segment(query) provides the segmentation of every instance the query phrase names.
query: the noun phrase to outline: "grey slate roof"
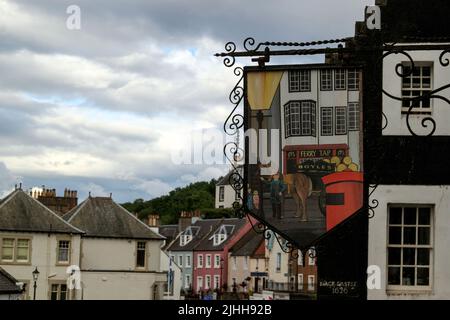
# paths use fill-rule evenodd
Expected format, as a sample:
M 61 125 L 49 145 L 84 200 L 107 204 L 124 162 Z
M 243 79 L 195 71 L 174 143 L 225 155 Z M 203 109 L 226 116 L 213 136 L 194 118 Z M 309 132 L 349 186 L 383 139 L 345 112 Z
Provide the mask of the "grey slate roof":
M 205 237 L 215 230 L 216 230 L 217 226 L 221 223 L 223 219 L 202 219 L 197 221 L 191 226 L 195 227 L 199 227 L 198 231 L 190 242 L 184 246 L 180 246 L 179 238 L 182 233 L 179 235 L 167 249 L 169 251 L 192 251 L 203 239 Z
M 0 266 L 0 294 L 19 294 L 22 292 L 19 286 L 16 285 L 17 281 L 17 280 L 8 273 L 2 268 Z
M 82 234 L 82 231 L 72 226 L 56 214 L 21 189 L 17 189 L 3 199 L 0 205 L 0 231 L 27 232 L 41 232 Z
M 133 215 L 124 208 L 116 203 L 110 197 L 89 197 L 79 205 L 62 217 L 72 225 L 77 227 L 85 232 L 84 236 L 89 237 L 115 238 L 138 239 L 164 240 L 164 237 L 152 231 L 148 226 Z
M 228 218 L 222 220 L 220 224 L 211 232 L 201 240 L 195 248 L 195 251 L 221 251 L 229 240 L 230 240 L 235 233 L 245 225 L 247 221 L 246 219 L 232 218 Z M 226 240 L 219 245 L 214 246 L 214 242 L 211 238 L 214 234 L 222 225 L 233 226 L 232 231 L 228 236 Z
M 159 227 L 159 234 L 165 237 L 166 238 L 166 242 L 164 248 L 162 249 L 166 249 L 177 236 L 179 232 L 178 233 L 179 228 L 178 224 L 173 224 L 175 225 L 163 225 Z
M 263 234 L 258 234 L 252 229 L 246 234 L 237 242 L 235 244 L 231 249 L 231 256 L 252 256 L 259 247 L 264 240 Z

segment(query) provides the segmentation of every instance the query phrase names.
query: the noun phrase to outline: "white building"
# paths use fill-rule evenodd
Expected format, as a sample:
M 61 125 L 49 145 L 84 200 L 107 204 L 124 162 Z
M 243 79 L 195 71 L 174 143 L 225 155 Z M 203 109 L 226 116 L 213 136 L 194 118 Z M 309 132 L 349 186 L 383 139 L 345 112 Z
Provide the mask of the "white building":
M 61 218 L 22 190 L 17 189 L 0 202 L 0 266 L 26 287 L 25 299 L 34 299 L 34 282 L 32 273 L 37 268 L 39 274 L 36 284 L 36 299 L 43 300 L 89 299 L 102 300 L 119 300 L 132 299 L 141 300 L 171 298 L 179 298 L 180 270 L 175 266 L 171 266 L 168 258 L 161 249 L 165 238 L 154 232 L 146 225 L 116 203 L 110 198 L 98 198 L 90 197 L 78 206 Z M 78 279 L 79 286 L 72 289 L 68 280 L 73 278 Z M 169 270 L 173 271 L 171 278 L 171 287 L 167 286 Z
M 219 181 L 216 185 L 215 198 L 215 208 L 232 208 L 234 203 L 237 201 L 240 202 L 240 194 L 234 190 L 230 182 L 230 178 L 232 178 L 233 170 L 226 175 L 222 178 Z M 239 165 L 238 171 L 243 178 L 243 167 Z
M 71 296 L 68 292 L 67 283 L 68 276 L 67 269 L 70 265 L 80 265 L 80 251 L 82 231 L 72 226 L 22 190 L 18 188 L 0 202 L 0 266 L 15 278 L 19 282 L 24 284 L 26 291 L 24 295 L 25 299 L 34 299 L 32 272 L 37 268 L 39 275 L 36 284 L 36 299 L 42 300 L 51 299 L 67 299 Z
M 164 238 L 151 230 L 151 228 L 108 197 L 89 197 L 83 202 L 63 217 L 70 224 L 84 231 L 82 236 L 80 261 L 82 292 L 82 299 L 121 300 L 131 299 L 136 300 L 154 300 L 163 299 L 164 293 L 168 291 L 167 284 L 167 272 L 161 269 L 161 263 L 162 247 L 164 243 Z
M 266 285 L 266 289 L 274 291 L 288 291 L 289 276 L 288 271 L 288 265 L 290 256 L 288 252 L 288 248 L 284 248 L 285 250 L 281 247 L 280 243 L 285 247 L 286 241 L 282 237 L 276 234 L 271 231 L 267 231 L 272 235 L 266 240 L 266 253 L 265 255 L 268 262 L 268 267 L 267 269 L 268 277 Z
M 410 98 L 420 96 L 449 84 L 450 77 L 449 72 L 449 67 L 441 64 L 440 57 L 442 50 L 419 50 L 407 52 L 414 61 L 414 70 L 412 70 L 411 62 L 407 56 L 400 54 L 391 54 L 385 57 L 383 61 L 383 89 L 388 93 L 400 98 Z M 427 127 L 422 126 L 422 120 L 426 118 L 431 117 L 436 123 L 435 137 L 441 135 L 446 136 L 450 135 L 450 127 L 447 120 L 450 119 L 450 108 L 446 101 L 436 98 L 419 100 L 411 110 L 410 122 L 411 128 L 417 135 L 425 135 L 431 132 L 432 125 L 429 122 Z M 412 135 L 407 126 L 407 112 L 412 101 L 403 101 L 394 99 L 386 95 L 383 95 L 383 112 L 385 116 L 384 123 L 383 135 L 388 136 L 408 136 Z M 397 64 L 402 66 L 405 77 L 401 77 L 396 74 Z M 448 98 L 449 88 L 435 94 Z M 443 63 L 445 59 L 450 58 L 450 53 L 446 53 L 442 58 Z M 405 45 L 421 45 L 416 43 L 414 44 L 402 43 L 398 48 Z
M 368 289 L 368 299 L 448 299 L 450 295 L 450 253 L 448 249 L 450 229 L 450 188 L 444 181 L 445 176 L 427 176 L 427 183 L 415 179 L 416 173 L 427 169 L 413 168 L 408 159 L 415 158 L 415 168 L 421 160 L 428 159 L 429 165 L 434 166 L 432 157 L 442 157 L 438 154 L 425 155 L 417 153 L 410 149 L 397 151 L 409 162 L 405 162 L 406 174 L 414 179 L 414 185 L 379 184 L 369 199 L 369 204 L 376 200 L 380 204 L 374 209 L 373 218 L 369 220 L 369 240 L 368 265 L 378 266 L 381 273 L 381 289 Z M 383 87 L 389 94 L 402 98 L 409 98 L 423 95 L 450 83 L 450 74 L 448 68 L 439 59 L 442 50 L 419 50 L 406 52 L 413 58 L 415 68 L 411 69 L 411 61 L 404 54 L 393 54 L 385 57 L 383 67 Z M 433 136 L 446 136 L 450 134 L 450 111 L 448 103 L 440 99 L 422 99 L 411 109 L 410 122 L 411 130 L 418 135 L 430 134 L 431 122 L 427 128 L 421 125 L 423 119 L 430 117 L 436 122 L 436 130 Z M 383 103 L 384 123 L 383 136 L 409 136 L 401 139 L 411 139 L 412 134 L 407 126 L 407 113 L 410 101 L 400 101 L 383 94 Z M 395 72 L 397 64 L 403 66 L 404 77 L 398 76 Z M 436 93 L 448 98 L 448 89 Z M 439 180 L 439 185 L 429 184 L 434 180 Z M 436 138 L 427 136 L 429 142 Z M 445 63 L 446 54 L 442 58 Z

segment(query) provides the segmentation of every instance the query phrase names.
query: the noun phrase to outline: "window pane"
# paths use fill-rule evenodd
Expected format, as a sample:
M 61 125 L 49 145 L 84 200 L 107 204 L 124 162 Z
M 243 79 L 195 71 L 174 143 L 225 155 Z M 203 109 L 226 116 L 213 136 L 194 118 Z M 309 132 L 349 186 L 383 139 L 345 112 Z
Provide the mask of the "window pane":
M 60 300 L 66 300 L 67 286 L 65 284 L 61 284 L 60 289 Z
M 400 267 L 389 267 L 388 270 L 388 284 L 391 285 L 400 285 Z
M 54 284 L 51 287 L 51 300 L 58 300 L 58 285 Z
M 405 209 L 404 207 L 404 224 L 407 225 L 416 225 L 417 223 L 416 217 L 417 209 L 415 208 L 406 207 Z
M 415 265 L 415 249 L 413 248 L 404 248 L 403 251 L 403 265 Z
M 17 251 L 17 260 L 23 261 L 27 261 L 28 259 L 28 248 L 18 248 Z
M 145 267 L 145 250 L 138 250 L 137 253 L 136 266 L 139 267 Z M 182 262 L 179 258 L 180 262 L 179 260 L 180 264 Z
M 431 76 L 431 67 L 422 67 L 422 74 L 424 77 L 428 77 Z
M 402 218 L 402 208 L 396 207 L 391 207 L 389 211 L 389 224 L 401 224 Z
M 391 265 L 400 265 L 401 263 L 401 249 L 399 248 L 389 248 L 388 253 L 388 264 Z
M 417 265 L 426 265 L 428 266 L 430 262 L 430 249 L 419 249 L 421 248 L 417 249 Z
M 5 260 L 13 260 L 13 248 L 6 248 L 4 247 L 2 251 L 2 259 Z
M 13 260 L 14 256 L 14 239 L 6 238 L 2 240 L 2 259 L 5 260 Z
M 414 227 L 404 227 L 403 234 L 403 244 L 416 244 L 416 228 Z
M 419 225 L 430 225 L 430 208 L 419 208 Z
M 421 245 L 429 245 L 430 243 L 430 227 L 419 227 L 418 230 L 418 244 Z
M 389 244 L 401 244 L 401 227 L 389 227 Z
M 426 286 L 429 285 L 429 268 L 417 268 L 417 285 L 422 285 Z
M 17 256 L 17 260 L 22 261 L 28 261 L 29 249 L 29 240 L 25 239 L 19 239 L 18 241 Z
M 414 286 L 415 284 L 415 268 L 413 267 L 403 267 L 402 284 L 403 285 L 410 286 Z
M 68 262 L 69 260 L 69 241 L 59 241 L 58 246 L 59 244 L 58 257 L 58 262 Z

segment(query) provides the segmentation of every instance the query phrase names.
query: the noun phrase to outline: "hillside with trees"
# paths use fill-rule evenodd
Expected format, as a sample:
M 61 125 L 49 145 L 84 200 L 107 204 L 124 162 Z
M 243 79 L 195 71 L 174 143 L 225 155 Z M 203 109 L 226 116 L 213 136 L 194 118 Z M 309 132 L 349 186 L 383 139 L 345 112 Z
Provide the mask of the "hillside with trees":
M 169 194 L 149 200 L 140 199 L 122 204 L 122 206 L 132 213 L 137 213 L 139 219 L 144 220 L 151 214 L 160 214 L 161 224 L 176 224 L 181 211 L 187 211 L 200 210 L 203 218 L 232 217 L 233 211 L 229 209 L 215 209 L 215 187 L 217 180 L 213 179 L 207 183 L 206 181 L 193 183 L 186 186 L 177 188 L 169 192 Z

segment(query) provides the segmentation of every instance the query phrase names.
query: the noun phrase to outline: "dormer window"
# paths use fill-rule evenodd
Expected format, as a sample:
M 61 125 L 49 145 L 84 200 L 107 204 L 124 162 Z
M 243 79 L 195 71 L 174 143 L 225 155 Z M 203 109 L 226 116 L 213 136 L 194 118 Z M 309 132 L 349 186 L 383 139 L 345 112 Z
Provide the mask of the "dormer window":
M 226 240 L 226 234 L 220 233 L 219 234 L 215 234 L 214 237 L 214 246 L 218 246 L 219 245 Z
M 198 232 L 200 228 L 196 227 L 192 227 L 193 226 L 186 228 L 186 229 L 180 236 L 180 246 L 184 246 L 188 244 Z
M 222 244 L 233 231 L 234 230 L 234 226 L 232 225 L 222 225 L 215 233 L 210 239 L 211 240 L 212 238 L 213 242 L 213 245 L 216 246 Z
M 189 243 L 192 239 L 192 235 L 191 235 L 184 234 L 180 236 L 180 246 L 184 246 Z

